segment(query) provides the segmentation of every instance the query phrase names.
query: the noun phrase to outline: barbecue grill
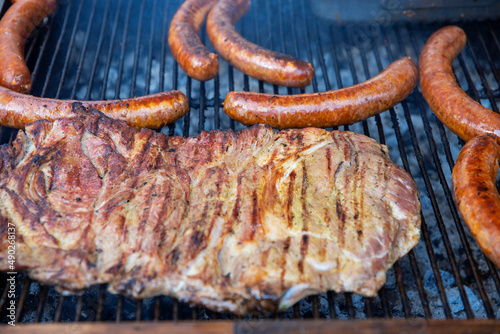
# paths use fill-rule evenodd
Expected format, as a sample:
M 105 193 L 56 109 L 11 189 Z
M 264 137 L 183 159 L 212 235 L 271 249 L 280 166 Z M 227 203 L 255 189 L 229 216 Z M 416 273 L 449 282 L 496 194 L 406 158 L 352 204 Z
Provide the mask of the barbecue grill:
M 407 99 L 384 113 L 342 129 L 365 134 L 388 146 L 391 158 L 413 176 L 419 188 L 422 205 L 422 236 L 419 244 L 388 271 L 386 284 L 375 298 L 366 298 L 355 294 L 330 292 L 306 298 L 284 312 L 258 317 L 249 315 L 242 318 L 189 306 L 165 296 L 137 301 L 108 293 L 105 285 L 92 287 L 79 296 L 63 296 L 50 287 L 33 282 L 23 273 L 18 273 L 16 280 L 16 323 L 65 322 L 51 330 L 67 333 L 110 330 L 110 323 L 119 322 L 124 329 L 132 321 L 140 322 L 135 329 L 147 332 L 160 329 L 191 331 L 234 330 L 241 333 L 305 330 L 315 332 L 331 329 L 350 331 L 376 330 L 415 332 L 468 329 L 489 332 L 500 330 L 500 324 L 493 320 L 500 318 L 500 275 L 497 268 L 483 255 L 460 217 L 451 191 L 451 170 L 463 142 L 440 123 L 426 104 L 417 88 Z M 249 12 L 237 24 L 238 30 L 249 40 L 264 47 L 289 54 L 312 63 L 315 69 L 312 84 L 304 89 L 294 89 L 267 84 L 242 74 L 222 60 L 219 73 L 212 81 L 200 82 L 187 77 L 173 59 L 167 41 L 168 24 L 182 1 L 134 0 L 101 1 L 97 0 L 60 0 L 57 12 L 32 34 L 26 46 L 26 60 L 33 74 L 32 95 L 53 98 L 94 100 L 124 98 L 175 89 L 185 92 L 191 109 L 189 114 L 161 131 L 169 135 L 191 136 L 212 129 L 244 129 L 243 125 L 233 121 L 222 112 L 222 102 L 229 91 L 237 90 L 284 94 L 325 91 L 349 86 L 372 77 L 394 60 L 407 55 L 416 60 L 427 38 L 446 23 L 393 22 L 389 21 L 351 24 L 331 24 L 316 18 L 306 0 L 254 0 Z M 453 65 L 459 84 L 474 100 L 499 113 L 500 89 L 500 21 L 457 22 L 467 32 L 468 44 Z M 6 324 L 9 302 L 6 275 L 0 274 L 0 321 Z M 0 144 L 9 143 L 15 138 L 16 130 L 0 127 Z M 320 319 L 341 320 L 366 319 L 357 322 L 324 321 Z M 204 31 L 201 40 L 213 51 Z M 2 7 L 2 15 L 11 4 L 7 1 Z M 449 319 L 443 323 L 434 319 Z

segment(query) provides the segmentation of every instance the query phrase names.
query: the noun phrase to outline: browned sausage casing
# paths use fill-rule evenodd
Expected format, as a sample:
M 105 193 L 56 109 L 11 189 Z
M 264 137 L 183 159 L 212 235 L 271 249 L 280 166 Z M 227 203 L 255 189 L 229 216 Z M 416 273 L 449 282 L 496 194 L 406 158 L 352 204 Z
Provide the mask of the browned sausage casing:
M 419 58 L 420 85 L 423 96 L 435 114 L 450 130 L 466 141 L 476 136 L 484 134 L 491 134 L 500 139 L 500 115 L 484 107 L 469 97 L 459 86 L 453 74 L 452 65 L 454 60 L 466 45 L 466 36 L 464 31 L 456 26 L 448 26 L 438 30 L 429 38 L 422 51 Z
M 493 136 L 483 135 L 474 138 L 467 142 L 459 154 L 456 165 L 453 169 L 452 178 L 455 198 L 463 218 L 483 252 L 500 268 L 500 197 L 495 182 L 499 165 L 500 147 Z
M 207 21 L 207 33 L 213 46 L 220 55 L 233 66 L 242 72 L 260 80 L 279 85 L 291 87 L 304 87 L 310 84 L 314 71 L 312 65 L 304 61 L 296 59 L 288 55 L 283 54 L 264 49 L 244 39 L 235 29 L 234 25 L 244 14 L 250 6 L 250 0 L 220 0 L 212 9 L 209 14 Z
M 162 92 L 141 97 L 118 100 L 100 101 L 82 101 L 41 98 L 18 93 L 0 86 L 0 125 L 16 128 L 24 128 L 27 124 L 39 120 L 53 120 L 58 118 L 71 117 L 72 103 L 81 103 L 84 107 L 97 109 L 109 117 L 126 121 L 128 125 L 137 128 L 145 127 L 153 129 L 158 129 L 177 120 L 188 112 L 189 108 L 186 96 L 179 91 Z
M 355 123 L 377 114 L 397 104 L 410 94 L 418 80 L 418 72 L 414 61 L 408 56 L 392 63 L 376 76 L 362 83 L 349 87 L 333 91 L 317 93 L 290 95 L 279 95 L 245 92 L 229 92 L 224 103 L 224 112 L 234 119 L 246 125 L 261 123 L 277 128 L 330 127 Z
M 170 25 L 168 41 L 173 55 L 176 60 L 185 73 L 196 80 L 205 81 L 214 78 L 218 72 L 219 66 L 217 55 L 209 52 L 207 48 L 202 44 L 198 36 L 198 33 L 206 17 L 208 12 L 218 0 L 186 0 L 180 7 L 174 16 Z
M 21 93 L 28 93 L 31 88 L 31 74 L 24 59 L 24 49 L 26 40 L 34 29 L 42 20 L 53 12 L 57 4 L 57 0 L 24 0 L 22 1 L 16 1 L 8 10 L 0 21 L 0 85 Z

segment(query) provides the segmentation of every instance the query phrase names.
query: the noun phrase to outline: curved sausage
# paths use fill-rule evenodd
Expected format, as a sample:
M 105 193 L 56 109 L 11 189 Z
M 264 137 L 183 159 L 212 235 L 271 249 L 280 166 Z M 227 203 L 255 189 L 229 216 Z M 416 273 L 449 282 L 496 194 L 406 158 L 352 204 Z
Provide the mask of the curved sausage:
M 129 126 L 137 128 L 145 127 L 153 129 L 158 129 L 177 120 L 188 112 L 189 108 L 186 96 L 179 91 L 162 92 L 141 97 L 118 100 L 100 101 L 82 101 L 41 98 L 18 93 L 0 86 L 0 125 L 16 128 L 23 128 L 28 124 L 41 119 L 52 120 L 59 118 L 71 117 L 71 111 L 75 102 L 81 103 L 84 107 L 97 109 L 109 117 L 126 121 Z
M 168 41 L 173 55 L 176 60 L 185 73 L 196 80 L 205 81 L 214 78 L 218 72 L 219 66 L 217 55 L 208 51 L 206 47 L 202 44 L 198 36 L 198 33 L 209 11 L 218 0 L 186 0 L 180 7 L 174 16 L 170 24 Z
M 497 142 L 498 139 L 488 135 L 482 135 L 468 141 L 459 154 L 457 161 L 452 173 L 452 179 L 455 198 L 463 218 L 483 252 L 500 268 L 500 197 L 495 182 L 499 166 L 500 146 Z
M 288 55 L 283 54 L 264 49 L 246 40 L 235 30 L 234 25 L 248 9 L 250 6 L 250 0 L 220 0 L 213 8 L 208 15 L 207 24 L 207 33 L 212 44 L 218 53 L 233 66 L 242 72 L 260 80 L 275 84 L 284 86 L 301 88 L 310 84 L 314 71 L 312 65 L 304 61 L 296 59 Z
M 435 114 L 450 130 L 466 141 L 476 136 L 484 134 L 491 134 L 497 137 L 500 144 L 500 115 L 484 107 L 469 97 L 459 86 L 453 74 L 452 64 L 454 60 L 466 45 L 466 36 L 464 31 L 456 26 L 447 26 L 436 31 L 427 41 L 419 57 L 420 86 L 423 96 Z
M 31 88 L 31 74 L 26 64 L 24 57 L 24 49 L 26 40 L 37 25 L 41 23 L 43 19 L 52 13 L 55 9 L 57 4 L 57 0 L 24 0 L 22 1 L 15 1 L 0 21 L 0 85 L 21 93 L 28 93 Z
M 397 104 L 410 94 L 418 80 L 418 72 L 414 61 L 408 56 L 392 63 L 376 76 L 362 83 L 349 87 L 333 91 L 317 93 L 290 95 L 279 95 L 245 92 L 229 92 L 224 103 L 224 112 L 234 119 L 246 125 L 261 123 L 277 128 L 330 127 L 355 123 L 377 114 Z

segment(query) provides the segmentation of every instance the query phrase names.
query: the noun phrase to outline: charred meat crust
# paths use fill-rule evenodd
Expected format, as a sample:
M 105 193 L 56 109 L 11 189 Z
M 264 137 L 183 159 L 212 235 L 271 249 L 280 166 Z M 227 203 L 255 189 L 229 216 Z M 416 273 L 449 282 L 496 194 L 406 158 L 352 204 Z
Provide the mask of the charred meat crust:
M 367 137 L 349 132 L 329 131 L 314 128 L 273 132 L 269 127 L 257 126 L 237 132 L 229 131 L 204 132 L 196 137 L 171 137 L 146 129 L 138 130 L 127 127 L 124 122 L 109 119 L 96 111 L 75 108 L 73 117 L 33 123 L 20 133 L 14 143 L 1 147 L 0 224 L 11 222 L 16 225 L 18 245 L 16 265 L 27 269 L 31 277 L 70 294 L 98 283 L 107 283 L 110 291 L 136 298 L 145 298 L 161 294 L 170 295 L 189 303 L 238 314 L 284 309 L 306 296 L 330 290 L 354 292 L 373 297 L 385 281 L 385 273 L 396 260 L 408 252 L 419 241 L 420 207 L 416 185 L 410 176 L 389 160 L 386 147 Z M 0 232 L 0 265 L 6 264 L 6 231 Z

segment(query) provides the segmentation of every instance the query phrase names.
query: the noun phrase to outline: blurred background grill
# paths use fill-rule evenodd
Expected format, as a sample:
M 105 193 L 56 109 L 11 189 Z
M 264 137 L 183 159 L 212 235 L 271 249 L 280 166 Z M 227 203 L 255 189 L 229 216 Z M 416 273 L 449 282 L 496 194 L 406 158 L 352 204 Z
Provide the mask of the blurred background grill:
M 390 20 L 329 24 L 315 16 L 307 0 L 254 0 L 249 11 L 236 26 L 245 38 L 264 47 L 292 55 L 312 63 L 315 69 L 312 85 L 303 90 L 274 86 L 249 77 L 234 69 L 222 60 L 218 77 L 207 82 L 199 82 L 186 76 L 173 59 L 167 41 L 169 24 L 181 1 L 140 0 L 121 0 L 113 1 L 83 0 L 79 1 L 61 1 L 54 16 L 32 34 L 26 46 L 26 58 L 33 75 L 32 95 L 53 98 L 94 100 L 124 98 L 175 89 L 187 94 L 191 110 L 187 116 L 162 130 L 165 134 L 188 136 L 212 129 L 243 129 L 243 125 L 229 119 L 222 111 L 222 102 L 229 91 L 237 90 L 284 94 L 325 91 L 349 86 L 372 77 L 394 60 L 407 55 L 416 60 L 428 37 L 445 23 L 394 22 Z M 388 146 L 392 159 L 414 177 L 419 187 L 422 204 L 422 237 L 418 246 L 389 270 L 386 284 L 375 299 L 348 293 L 338 294 L 331 292 L 304 299 L 285 312 L 266 316 L 270 318 L 327 318 L 331 319 L 388 318 L 500 318 L 500 277 L 497 268 L 482 254 L 460 217 L 451 192 L 451 169 L 463 143 L 438 121 L 416 89 L 406 100 L 386 112 L 359 123 L 341 128 L 367 135 Z M 17 318 L 19 322 L 181 320 L 235 319 L 232 315 L 215 313 L 203 308 L 187 306 L 170 297 L 160 297 L 137 301 L 107 293 L 105 285 L 93 287 L 80 296 L 62 296 L 51 287 L 40 285 L 21 273 L 17 276 Z M 459 84 L 474 99 L 498 113 L 500 97 L 500 21 L 474 21 L 458 23 L 468 34 L 468 44 L 453 65 Z M 5 275 L 0 273 L 0 320 L 6 322 L 7 293 Z M 16 136 L 16 130 L 0 127 L 0 143 L 8 143 Z M 204 30 L 201 39 L 212 51 Z M 10 5 L 8 1 L 3 6 L 2 15 Z

